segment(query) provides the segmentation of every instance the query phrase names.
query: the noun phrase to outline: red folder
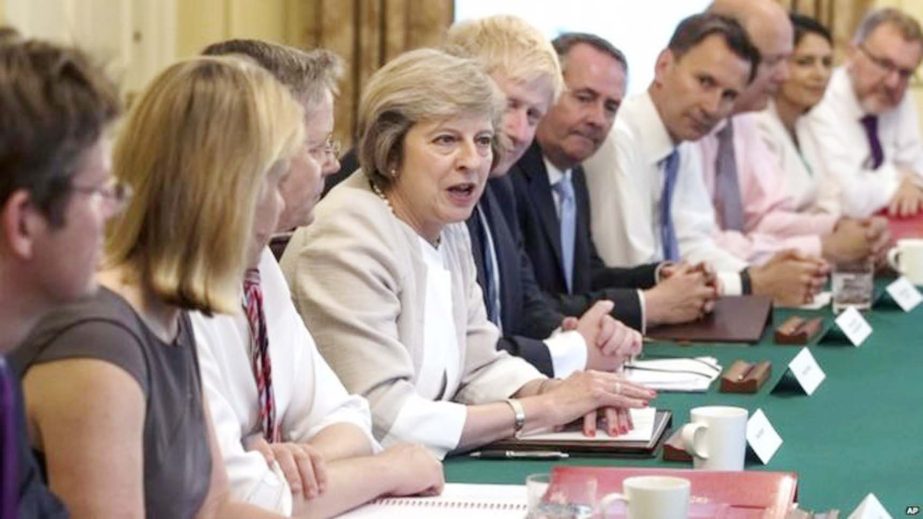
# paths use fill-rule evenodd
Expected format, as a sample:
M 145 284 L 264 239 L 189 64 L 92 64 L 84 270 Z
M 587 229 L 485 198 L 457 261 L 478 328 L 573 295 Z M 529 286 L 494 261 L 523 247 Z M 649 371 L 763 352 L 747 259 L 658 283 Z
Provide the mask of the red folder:
M 591 478 L 596 479 L 597 496 L 622 491 L 622 480 L 632 476 L 655 475 L 674 476 L 691 480 L 691 503 L 705 503 L 728 504 L 729 508 L 725 517 L 729 519 L 746 518 L 784 519 L 797 498 L 797 474 L 788 472 L 738 471 L 730 472 L 681 469 L 591 467 L 557 466 L 552 469 L 552 486 L 560 485 L 564 488 L 577 488 L 578 484 Z
M 894 217 L 888 216 L 885 210 L 878 214 L 887 217 L 889 225 L 889 229 L 894 240 L 914 238 L 923 238 L 923 213 L 908 218 Z

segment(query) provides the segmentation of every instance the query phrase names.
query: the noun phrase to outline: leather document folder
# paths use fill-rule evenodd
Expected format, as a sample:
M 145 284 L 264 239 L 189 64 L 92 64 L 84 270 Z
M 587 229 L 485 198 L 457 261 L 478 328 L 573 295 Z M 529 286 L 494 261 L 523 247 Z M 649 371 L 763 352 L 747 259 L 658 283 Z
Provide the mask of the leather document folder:
M 648 331 L 647 336 L 652 339 L 685 342 L 736 342 L 755 343 L 759 341 L 767 325 L 771 322 L 772 312 L 772 301 L 768 296 L 725 296 L 717 299 L 712 313 L 701 319 L 687 323 L 660 326 Z
M 751 518 L 784 519 L 797 498 L 797 474 L 788 472 L 748 471 L 712 471 L 687 469 L 635 468 L 556 466 L 551 471 L 552 478 L 551 485 L 560 489 L 579 488 L 580 483 L 595 479 L 597 496 L 622 492 L 622 481 L 629 477 L 651 475 L 670 476 L 688 479 L 691 483 L 691 502 L 725 504 L 730 507 L 724 517 L 730 519 L 747 519 Z
M 517 438 L 510 438 L 498 441 L 488 445 L 484 449 L 510 450 L 517 451 L 560 451 L 568 453 L 573 456 L 585 455 L 590 456 L 635 457 L 653 457 L 664 440 L 672 422 L 672 414 L 670 410 L 656 409 L 651 437 L 646 440 L 622 440 L 617 438 L 609 439 L 596 438 L 592 440 L 579 438 L 566 440 Z M 582 424 L 582 419 L 571 427 L 566 428 L 564 432 L 571 431 L 580 431 Z M 575 433 L 568 436 L 577 436 Z

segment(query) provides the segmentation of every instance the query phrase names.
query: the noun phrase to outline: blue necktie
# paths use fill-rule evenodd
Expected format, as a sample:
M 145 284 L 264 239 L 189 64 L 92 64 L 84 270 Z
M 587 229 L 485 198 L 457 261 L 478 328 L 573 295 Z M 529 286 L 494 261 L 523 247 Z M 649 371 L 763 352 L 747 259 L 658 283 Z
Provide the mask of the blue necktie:
M 679 159 L 678 151 L 674 149 L 671 154 L 662 161 L 664 168 L 664 181 L 663 190 L 660 203 L 660 226 L 661 240 L 663 252 L 663 259 L 667 261 L 678 261 L 680 257 L 678 243 L 672 218 L 671 203 L 678 173 Z
M 482 261 L 484 266 L 485 280 L 486 309 L 488 319 L 502 331 L 500 294 L 499 289 L 499 269 L 496 260 L 495 250 L 486 215 L 487 209 L 479 202 L 475 209 L 478 219 L 478 227 L 479 235 L 482 246 Z
M 574 190 L 570 176 L 566 175 L 552 186 L 554 190 L 558 195 L 560 200 L 560 229 L 561 247 L 564 276 L 566 281 L 568 293 L 572 293 L 573 265 L 576 225 L 576 211 Z
M 732 121 L 728 120 L 726 126 L 717 133 L 718 147 L 716 162 L 715 192 L 714 199 L 717 213 L 724 230 L 744 231 L 744 212 L 738 178 L 738 169 L 734 152 L 733 137 L 733 126 Z

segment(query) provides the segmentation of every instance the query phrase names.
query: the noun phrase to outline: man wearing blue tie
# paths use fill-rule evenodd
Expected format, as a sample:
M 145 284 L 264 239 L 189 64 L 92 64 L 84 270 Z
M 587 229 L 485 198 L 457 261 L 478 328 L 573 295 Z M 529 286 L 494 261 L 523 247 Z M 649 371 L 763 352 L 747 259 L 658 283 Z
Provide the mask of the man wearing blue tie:
M 519 18 L 501 15 L 458 23 L 449 30 L 447 41 L 481 62 L 508 100 L 500 129 L 503 154 L 496 159 L 485 191 L 468 221 L 473 255 L 488 317 L 504 333 L 496 346 L 527 360 L 546 375 L 562 378 L 577 370 L 589 369 L 610 371 L 619 367 L 626 357 L 641 350 L 639 333 L 611 318 L 612 302 L 599 302 L 593 310 L 581 309 L 567 318 L 538 288 L 529 258 L 522 249 L 511 186 L 506 174 L 532 142 L 536 127 L 562 89 L 563 83 L 556 53 L 542 33 Z
M 718 229 L 710 199 L 705 192 L 699 148 L 690 144 L 706 134 L 730 114 L 738 96 L 753 79 L 760 56 L 737 21 L 712 14 L 700 14 L 689 17 L 678 26 L 667 48 L 658 57 L 654 80 L 647 91 L 625 100 L 612 132 L 600 150 L 587 164 L 594 229 L 602 255 L 611 263 L 624 265 L 681 257 L 688 260 L 709 262 L 718 272 L 720 290 L 725 294 L 755 293 L 772 296 L 778 301 L 800 303 L 807 301 L 823 282 L 823 271 L 816 261 L 792 252 L 779 253 L 762 266 L 749 268 L 746 261 L 715 244 L 713 237 Z
M 646 325 L 690 321 L 710 310 L 715 293 L 713 278 L 707 269 L 668 262 L 678 258 L 677 254 L 665 255 L 658 261 L 631 268 L 614 268 L 606 266 L 597 253 L 590 227 L 589 193 L 581 163 L 594 154 L 608 134 L 625 93 L 626 61 L 622 53 L 604 39 L 591 34 L 569 33 L 558 37 L 553 43 L 562 65 L 566 89 L 537 127 L 535 141 L 513 168 L 510 176 L 514 187 L 517 216 L 526 249 L 541 288 L 565 314 L 580 312 L 595 301 L 607 298 L 615 303 L 614 316 L 643 330 Z

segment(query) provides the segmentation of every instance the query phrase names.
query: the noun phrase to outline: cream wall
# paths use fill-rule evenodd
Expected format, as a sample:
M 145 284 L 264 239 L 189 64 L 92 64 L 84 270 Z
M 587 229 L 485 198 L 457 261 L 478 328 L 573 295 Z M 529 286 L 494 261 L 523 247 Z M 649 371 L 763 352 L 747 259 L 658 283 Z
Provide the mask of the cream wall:
M 302 0 L 0 0 L 0 23 L 8 23 L 15 26 L 26 35 L 78 44 L 104 63 L 108 71 L 127 95 L 137 92 L 159 71 L 177 59 L 194 55 L 209 43 L 233 37 L 250 37 L 285 43 L 290 41 Z

